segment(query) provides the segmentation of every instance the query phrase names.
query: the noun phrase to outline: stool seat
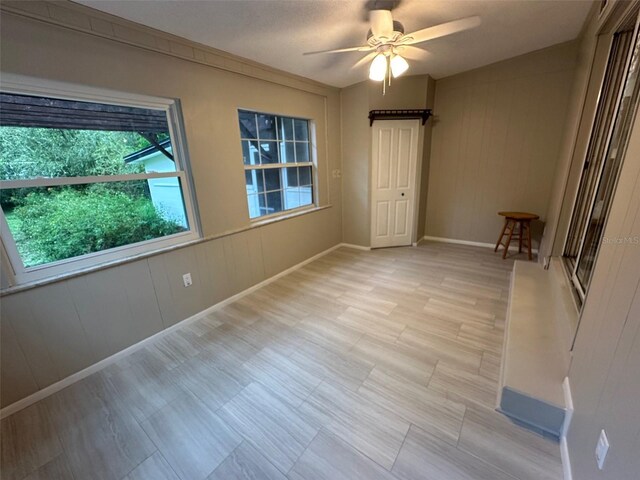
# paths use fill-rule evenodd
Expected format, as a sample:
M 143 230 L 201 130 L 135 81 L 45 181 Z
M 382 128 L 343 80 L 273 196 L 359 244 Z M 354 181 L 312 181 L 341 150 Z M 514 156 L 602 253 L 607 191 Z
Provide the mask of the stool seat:
M 523 246 L 527 247 L 529 260 L 532 260 L 530 222 L 539 219 L 538 215 L 526 212 L 502 211 L 497 214 L 506 218 L 505 222 L 495 247 L 494 251 L 497 252 L 500 246 L 504 246 L 503 259 L 505 259 L 512 239 L 515 238 L 519 240 L 518 247 L 518 254 L 522 251 Z M 505 236 L 507 237 L 506 243 L 502 243 Z M 515 228 L 518 227 L 517 233 Z
M 535 214 L 523 212 L 518 212 L 504 211 L 502 212 L 498 212 L 498 215 L 508 218 L 516 220 L 535 220 L 539 219 L 539 216 Z

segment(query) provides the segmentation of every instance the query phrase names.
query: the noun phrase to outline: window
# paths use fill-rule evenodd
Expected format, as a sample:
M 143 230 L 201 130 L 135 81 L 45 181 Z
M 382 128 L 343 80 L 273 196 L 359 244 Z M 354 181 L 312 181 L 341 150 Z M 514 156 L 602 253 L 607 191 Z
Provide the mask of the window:
M 580 299 L 585 299 L 599 247 L 603 240 L 603 232 L 621 168 L 632 123 L 637 108 L 640 90 L 638 79 L 638 69 L 640 65 L 640 42 L 637 32 L 634 28 L 636 11 L 632 19 L 619 31 L 614 35 L 604 80 L 601 90 L 590 140 L 563 254 L 565 262 L 571 274 L 574 287 Z
M 157 104 L 138 106 L 28 95 L 3 90 L 0 94 L 0 196 L 2 241 L 10 260 L 16 283 L 22 283 L 184 242 L 198 237 L 185 169 L 185 160 L 180 141 L 178 115 L 174 102 L 159 100 Z
M 307 120 L 239 110 L 239 121 L 249 214 L 251 219 L 312 205 L 314 201 L 313 174 L 313 167 L 310 138 L 310 126 Z

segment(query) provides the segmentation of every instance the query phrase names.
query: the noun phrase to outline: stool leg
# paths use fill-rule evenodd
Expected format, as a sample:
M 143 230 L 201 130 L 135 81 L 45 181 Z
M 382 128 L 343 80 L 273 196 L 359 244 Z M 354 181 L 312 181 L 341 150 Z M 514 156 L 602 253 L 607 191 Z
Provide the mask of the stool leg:
M 528 256 L 530 262 L 532 260 L 531 241 L 531 237 L 530 224 L 531 223 L 527 222 L 527 226 L 526 231 L 527 229 L 528 250 Z
M 505 259 L 508 251 L 509 247 L 514 231 L 516 225 L 516 221 L 510 221 L 511 225 L 511 227 L 509 231 L 509 235 L 505 247 L 502 258 Z
M 500 245 L 506 229 L 508 224 L 508 219 L 505 219 L 505 221 L 502 230 L 495 247 L 494 252 L 498 252 L 497 251 Z
M 519 238 L 518 253 L 522 253 L 523 235 L 524 222 L 520 221 L 518 222 L 519 226 Z

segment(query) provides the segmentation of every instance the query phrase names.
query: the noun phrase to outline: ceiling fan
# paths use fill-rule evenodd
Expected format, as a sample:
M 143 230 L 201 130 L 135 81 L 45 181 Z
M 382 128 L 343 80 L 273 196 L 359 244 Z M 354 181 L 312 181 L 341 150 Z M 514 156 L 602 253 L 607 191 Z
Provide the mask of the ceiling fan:
M 362 46 L 307 52 L 303 55 L 352 52 L 356 51 L 369 53 L 353 66 L 358 66 L 372 59 L 368 74 L 371 80 L 383 82 L 383 93 L 387 82 L 390 86 L 391 77 L 396 78 L 408 70 L 409 64 L 401 54 L 420 49 L 412 46 L 434 39 L 477 27 L 481 22 L 480 16 L 472 16 L 426 28 L 405 35 L 403 24 L 394 20 L 390 10 L 377 9 L 370 11 L 370 21 L 371 27 L 367 36 L 367 44 Z

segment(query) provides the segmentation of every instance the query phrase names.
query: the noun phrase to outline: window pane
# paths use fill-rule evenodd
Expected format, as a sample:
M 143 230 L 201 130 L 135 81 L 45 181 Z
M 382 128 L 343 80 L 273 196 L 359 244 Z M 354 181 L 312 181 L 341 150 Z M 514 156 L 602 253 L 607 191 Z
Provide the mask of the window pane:
M 279 139 L 281 140 L 294 141 L 294 136 L 293 131 L 294 133 L 293 119 L 284 117 L 278 117 L 279 127 Z
M 293 142 L 280 142 L 280 156 L 281 154 L 280 163 L 295 163 L 294 144 Z
M 296 157 L 296 162 L 301 163 L 309 162 L 309 144 L 305 142 L 295 142 Z
M 283 166 L 310 162 L 309 121 L 260 113 L 254 113 L 257 129 L 258 141 L 250 143 L 243 137 L 243 152 L 245 166 L 258 163 L 247 163 L 248 151 L 253 148 L 257 149 L 261 165 L 268 165 L 271 167 L 258 169 L 247 168 L 245 174 L 250 218 L 271 214 L 313 203 L 311 167 L 300 168 L 295 166 Z
M 259 197 L 265 197 L 261 193 L 260 195 L 256 194 L 249 194 L 248 197 L 248 202 L 249 214 L 250 218 L 255 218 L 261 216 Z
M 297 208 L 301 205 L 300 200 L 300 192 L 298 187 L 289 187 L 284 189 L 285 201 L 285 209 L 292 209 Z
M 262 140 L 273 140 L 277 139 L 276 132 L 276 123 L 275 116 L 271 115 L 263 114 L 257 114 L 258 125 L 259 133 L 259 138 Z
M 251 194 L 260 193 L 264 191 L 264 179 L 262 170 L 245 170 L 245 177 L 247 194 Z
M 0 93 L 0 179 L 4 180 L 103 175 L 117 175 L 149 171 L 162 172 L 175 171 L 166 111 L 32 96 Z
M 265 215 L 269 213 L 268 210 L 266 200 L 266 193 L 265 195 L 264 193 L 259 195 L 259 203 L 260 215 Z
M 279 190 L 282 188 L 281 181 L 281 177 L 280 168 L 269 168 L 264 170 L 265 181 L 266 191 Z
M 308 121 L 304 120 L 296 119 L 294 120 L 295 130 L 295 139 L 299 141 L 308 141 L 309 139 Z
M 313 200 L 313 190 L 312 186 L 307 186 L 305 187 L 300 187 L 300 204 L 301 206 L 308 205 L 312 204 Z
M 257 141 L 244 140 L 242 141 L 243 159 L 243 163 L 246 165 L 256 165 L 260 163 L 259 150 Z
M 160 149 L 151 145 L 147 139 L 134 132 L 77 130 L 44 128 L 0 126 L 0 180 L 31 179 L 41 177 L 45 178 L 132 174 L 147 172 L 171 172 L 176 171 L 171 142 L 167 132 L 159 137 L 158 145 Z
M 279 212 L 283 210 L 282 191 L 277 191 L 273 192 L 269 192 L 266 194 L 267 200 L 267 206 L 268 214 L 271 214 Z
M 299 185 L 298 178 L 298 168 L 297 168 L 290 167 L 285 169 L 286 181 L 286 185 L 289 187 L 296 187 Z
M 248 139 L 258 139 L 257 132 L 256 114 L 252 112 L 239 111 L 239 122 L 241 138 Z
M 260 148 L 261 164 L 269 164 L 278 163 L 278 155 L 277 142 L 264 142 L 260 141 Z
M 311 175 L 311 167 L 309 166 L 307 167 L 300 167 L 299 170 L 299 184 L 302 186 L 310 185 L 312 184 Z
M 179 177 L 77 185 L 59 187 L 12 189 L 0 190 L 0 202 L 16 245 L 25 266 L 29 267 L 57 261 L 166 236 L 188 230 L 188 225 Z

